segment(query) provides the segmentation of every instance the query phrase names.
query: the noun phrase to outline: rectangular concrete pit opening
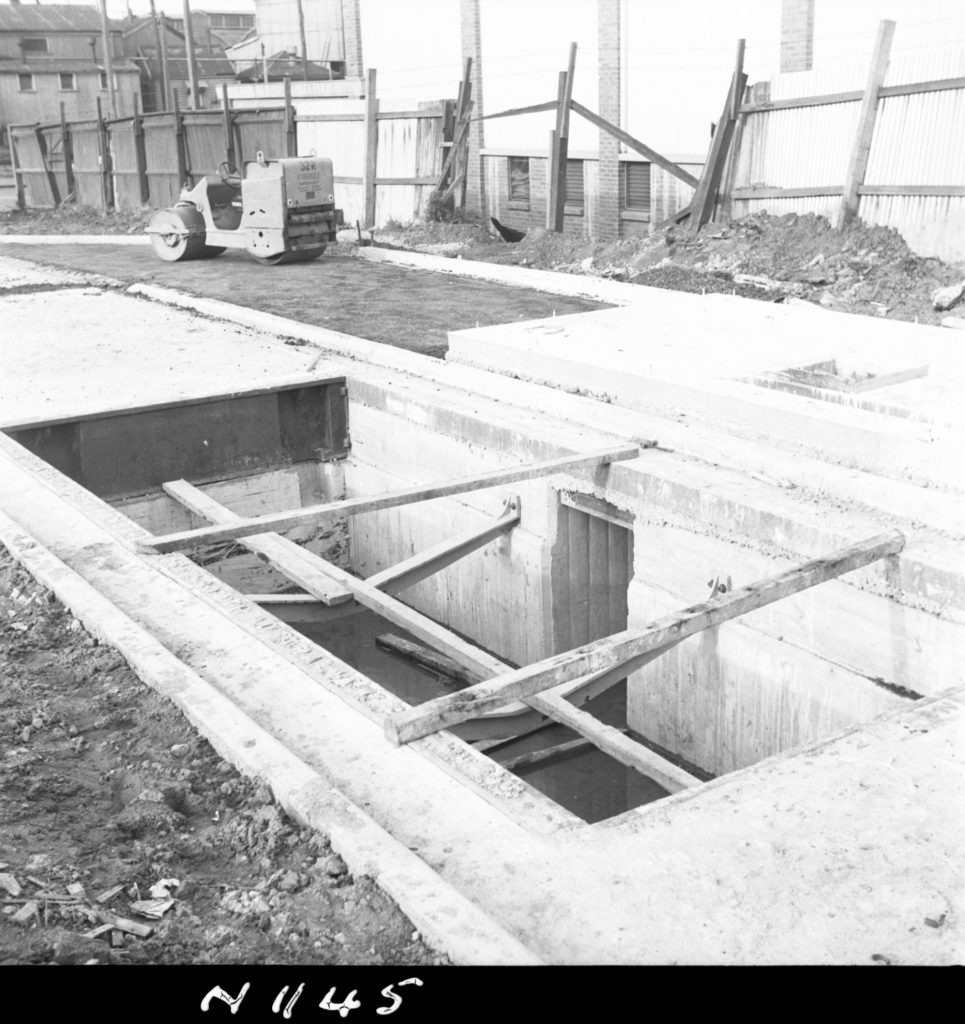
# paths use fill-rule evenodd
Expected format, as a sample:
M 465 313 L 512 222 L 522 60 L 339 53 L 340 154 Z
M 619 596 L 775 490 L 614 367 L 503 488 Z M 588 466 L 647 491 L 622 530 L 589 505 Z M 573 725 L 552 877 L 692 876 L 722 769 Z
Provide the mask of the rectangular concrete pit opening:
M 479 535 L 513 508 L 519 510 L 508 527 L 402 593 L 403 604 L 514 669 L 648 623 L 707 597 L 709 583 L 726 592 L 726 580 L 750 581 L 774 571 L 775 561 L 737 551 L 729 544 L 662 521 L 663 511 L 609 486 L 609 475 L 588 479 L 556 475 L 279 530 L 281 536 L 362 580 L 371 580 L 467 531 Z M 221 516 L 250 517 L 342 500 L 363 498 L 533 460 L 540 450 L 502 450 L 470 440 L 459 430 L 403 417 L 391 394 L 354 384 L 350 409 L 343 379 L 65 422 L 27 425 L 9 431 L 16 439 L 157 536 L 195 530 Z M 698 634 L 642 669 L 608 679 L 605 691 L 587 690 L 577 701 L 588 715 L 681 769 L 696 784 L 893 710 L 918 694 L 886 687 L 798 645 L 824 599 L 811 593 L 795 599 L 785 642 L 782 603 L 770 609 L 764 631 L 736 621 Z M 194 552 L 195 561 L 408 704 L 418 705 L 484 677 L 478 673 L 455 685 L 450 674 L 411 664 L 378 649 L 378 639 L 399 627 L 363 608 L 346 592 L 304 593 L 302 576 L 285 571 L 272 540 L 221 541 Z M 614 758 L 578 732 L 520 705 L 451 728 L 526 783 L 536 802 L 547 797 L 584 821 L 597 822 L 666 796 L 671 790 L 650 774 Z M 844 600 L 845 586 L 834 582 L 834 607 Z

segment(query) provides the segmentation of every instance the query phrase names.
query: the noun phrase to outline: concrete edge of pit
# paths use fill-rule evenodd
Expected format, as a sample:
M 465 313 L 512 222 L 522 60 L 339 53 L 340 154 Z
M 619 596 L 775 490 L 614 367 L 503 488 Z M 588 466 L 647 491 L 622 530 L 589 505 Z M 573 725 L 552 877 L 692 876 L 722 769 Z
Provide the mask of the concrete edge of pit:
M 401 908 L 430 946 L 461 965 L 535 966 L 544 962 L 441 877 L 433 869 L 251 719 L 7 515 L 0 510 L 0 541 L 12 558 L 60 600 L 94 637 L 117 650 L 146 685 L 173 702 L 222 757 L 244 774 L 268 785 L 280 805 L 304 826 L 324 834 L 355 876 L 368 875 Z

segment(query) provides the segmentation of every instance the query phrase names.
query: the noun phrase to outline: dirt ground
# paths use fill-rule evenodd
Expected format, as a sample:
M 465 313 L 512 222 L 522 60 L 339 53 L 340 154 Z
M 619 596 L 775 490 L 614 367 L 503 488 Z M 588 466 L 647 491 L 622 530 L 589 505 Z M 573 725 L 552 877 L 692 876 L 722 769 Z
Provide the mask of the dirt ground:
M 856 221 L 843 231 L 834 231 L 825 217 L 790 214 L 779 218 L 762 214 L 727 223 L 707 226 L 695 239 L 679 226 L 645 237 L 603 244 L 535 229 L 519 243 L 505 243 L 488 222 L 391 224 L 375 232 L 375 244 L 449 256 L 604 277 L 694 293 L 719 292 L 774 302 L 807 301 L 840 311 L 938 325 L 949 312 L 934 310 L 931 298 L 933 291 L 965 280 L 965 267 L 915 255 L 897 231 Z M 106 215 L 83 209 L 0 213 L 0 233 L 140 233 L 145 227 L 151 211 Z M 373 277 L 372 288 L 358 291 L 359 301 L 373 310 L 371 332 L 363 337 L 397 344 L 398 326 L 412 312 L 406 304 L 386 300 L 380 279 Z M 506 322 L 525 316 L 508 297 L 495 305 L 469 291 L 470 305 L 455 309 L 451 328 Z M 434 321 L 437 303 L 445 304 L 450 285 L 435 277 L 425 305 L 432 355 L 444 350 L 445 329 Z M 302 276 L 286 277 L 276 298 L 268 297 L 272 311 L 302 319 L 292 311 L 302 305 Z M 179 288 L 207 288 L 218 274 L 195 262 L 186 284 L 183 273 L 175 273 Z M 97 269 L 115 262 L 126 280 L 135 267 L 143 278 L 152 275 L 150 260 L 136 260 L 126 273 L 126 254 L 113 259 L 98 257 Z M 332 264 L 354 251 L 353 232 L 342 232 L 342 240 L 322 259 Z M 335 327 L 353 317 L 350 310 L 324 309 L 314 314 L 324 326 Z M 247 302 L 238 285 L 250 279 L 250 270 L 237 277 L 243 257 L 235 253 L 229 273 L 237 288 L 230 301 Z M 340 303 L 353 303 L 330 273 L 325 287 L 340 295 Z M 537 309 L 533 295 L 519 296 L 526 309 Z M 550 307 L 565 312 L 565 299 L 552 299 Z M 78 267 L 78 254 L 57 256 Z M 198 280 L 192 281 L 194 268 L 201 267 Z M 550 315 L 550 308 L 528 316 Z
M 508 244 L 480 224 L 440 224 L 414 225 L 377 233 L 378 242 L 466 258 L 606 277 L 644 285 L 698 293 L 718 292 L 775 302 L 794 300 L 813 302 L 840 311 L 937 325 L 949 313 L 933 309 L 931 297 L 934 290 L 965 280 L 965 267 L 915 255 L 896 230 L 854 222 L 843 231 L 834 231 L 826 218 L 810 215 L 769 216 L 761 214 L 724 224 L 706 226 L 695 239 L 679 226 L 644 238 L 598 243 L 539 230 L 530 231 L 520 243 Z
M 0 965 L 101 963 L 174 964 L 432 965 L 447 962 L 424 945 L 411 923 L 368 878 L 353 878 L 322 836 L 297 826 L 273 801 L 269 792 L 242 777 L 198 737 L 177 709 L 135 678 L 116 651 L 97 644 L 68 612 L 0 548 L 0 907 Z M 156 920 L 137 911 L 153 900 Z
M 169 264 L 158 259 L 150 247 L 70 245 L 4 245 L 3 252 L 50 266 L 103 274 L 127 283 L 151 283 L 280 315 L 303 322 L 443 358 L 448 346 L 448 331 L 602 308 L 600 303 L 470 279 L 360 261 L 351 257 L 351 246 L 334 246 L 316 262 L 278 267 L 261 266 L 242 251 L 231 251 L 212 259 Z M 66 220 L 58 225 L 64 231 L 87 224 Z M 50 225 L 53 215 L 39 215 L 40 223 Z M 0 213 L 0 225 L 8 223 Z

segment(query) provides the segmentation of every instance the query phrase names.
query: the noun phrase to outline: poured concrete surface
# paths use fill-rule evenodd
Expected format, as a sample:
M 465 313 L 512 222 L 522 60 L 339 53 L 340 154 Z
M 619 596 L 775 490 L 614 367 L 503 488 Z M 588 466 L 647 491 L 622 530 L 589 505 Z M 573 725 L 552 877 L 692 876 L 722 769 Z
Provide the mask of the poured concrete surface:
M 435 870 L 444 881 L 539 958 L 555 963 L 873 963 L 953 963 L 962 960 L 963 867 L 957 853 L 965 837 L 965 818 L 957 794 L 964 757 L 962 693 L 907 704 L 884 718 L 593 827 L 570 820 L 494 765 L 482 775 L 477 755 L 458 741 L 437 736 L 397 750 L 384 741 L 377 719 L 397 705 L 324 651 L 309 658 L 288 629 L 233 595 L 180 556 L 140 556 L 132 550 L 140 528 L 3 439 L 0 507 L 15 523 L 177 656 L 202 682 L 227 697 L 247 716 Z M 523 457 L 543 446 L 590 450 L 631 435 L 637 416 L 598 403 L 415 356 L 360 346 L 353 361 L 346 340 L 334 337 L 324 373 L 347 373 L 370 419 L 390 412 L 399 431 L 411 422 L 454 436 L 476 429 L 475 448 L 482 461 Z M 68 416 L 92 407 L 97 372 L 107 379 L 118 360 L 117 338 L 134 337 L 161 314 L 167 319 L 151 345 L 173 388 L 224 390 L 220 366 L 267 365 L 277 352 L 279 376 L 292 376 L 288 358 L 311 356 L 258 333 L 129 297 L 116 297 L 110 341 L 89 333 L 75 379 L 69 346 L 22 321 L 8 368 L 17 384 L 0 397 L 0 422 L 15 422 L 27 406 L 19 394 L 46 379 L 47 413 Z M 800 498 L 759 480 L 659 453 L 623 466 L 612 482 L 628 491 L 664 476 L 666 498 L 706 492 L 703 515 L 726 514 L 730 487 L 770 508 L 769 520 L 800 551 L 827 545 L 821 531 L 847 533 L 871 525 L 869 512 L 843 507 L 829 511 Z M 104 404 L 137 405 L 158 394 L 151 375 L 125 370 L 123 394 L 107 395 Z M 940 533 L 925 528 L 913 537 L 908 565 L 940 541 Z M 250 766 L 241 733 L 223 736 L 228 755 Z M 218 343 L 185 347 L 184 336 L 202 324 Z M 851 591 L 873 594 L 883 574 L 869 571 Z M 74 296 L 50 294 L 66 318 Z M 474 783 L 459 782 L 460 760 L 467 762 Z M 20 347 L 48 355 L 19 362 Z M 106 296 L 81 296 L 80 305 L 101 303 Z

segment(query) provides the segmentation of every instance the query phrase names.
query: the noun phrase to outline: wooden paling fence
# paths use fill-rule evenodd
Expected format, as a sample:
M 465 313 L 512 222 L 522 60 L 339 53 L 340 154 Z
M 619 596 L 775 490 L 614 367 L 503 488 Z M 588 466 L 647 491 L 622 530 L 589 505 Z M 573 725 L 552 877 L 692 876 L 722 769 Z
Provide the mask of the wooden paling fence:
M 262 151 L 269 155 L 296 155 L 295 114 L 288 95 L 284 106 L 254 109 L 232 109 L 225 93 L 223 109 L 173 110 L 111 120 L 103 119 L 99 100 L 96 119 L 68 123 L 62 114 L 59 124 L 10 125 L 8 135 L 20 208 L 55 208 L 72 199 L 76 203 L 102 210 L 134 210 L 143 206 L 166 207 L 176 201 L 184 183 L 193 184 L 225 161 L 237 166 Z

